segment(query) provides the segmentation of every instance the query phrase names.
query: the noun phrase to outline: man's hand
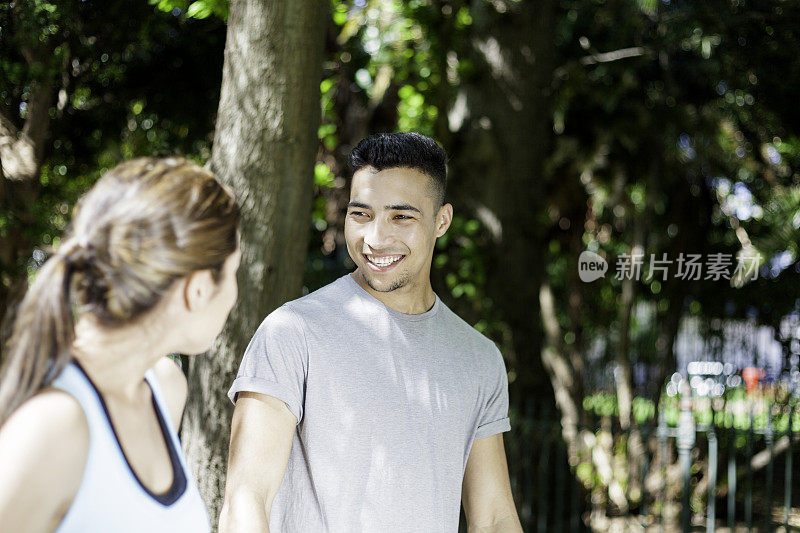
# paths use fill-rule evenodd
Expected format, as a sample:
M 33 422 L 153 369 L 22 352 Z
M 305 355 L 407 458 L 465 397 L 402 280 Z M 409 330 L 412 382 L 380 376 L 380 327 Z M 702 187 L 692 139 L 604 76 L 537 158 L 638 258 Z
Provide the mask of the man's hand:
M 219 533 L 269 532 L 269 516 L 273 500 L 283 480 L 297 423 L 297 419 L 284 402 L 273 397 L 253 392 L 240 392 L 238 396 L 233 416 L 224 504 L 220 516 Z
M 467 461 L 462 490 L 462 501 L 470 533 L 522 533 L 522 529 L 516 510 L 511 490 L 502 434 L 497 434 L 492 436 L 474 441 Z

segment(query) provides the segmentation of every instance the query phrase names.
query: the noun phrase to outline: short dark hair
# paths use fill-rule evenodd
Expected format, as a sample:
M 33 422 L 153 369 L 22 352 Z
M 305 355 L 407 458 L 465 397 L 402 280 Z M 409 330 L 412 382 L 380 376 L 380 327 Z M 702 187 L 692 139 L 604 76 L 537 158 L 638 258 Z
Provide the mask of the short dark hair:
M 433 139 L 417 133 L 409 132 L 396 132 L 372 135 L 362 140 L 351 152 L 349 161 L 354 173 L 367 165 L 379 171 L 390 168 L 405 167 L 419 170 L 430 177 L 437 194 L 440 205 L 444 204 L 446 185 L 446 153 Z

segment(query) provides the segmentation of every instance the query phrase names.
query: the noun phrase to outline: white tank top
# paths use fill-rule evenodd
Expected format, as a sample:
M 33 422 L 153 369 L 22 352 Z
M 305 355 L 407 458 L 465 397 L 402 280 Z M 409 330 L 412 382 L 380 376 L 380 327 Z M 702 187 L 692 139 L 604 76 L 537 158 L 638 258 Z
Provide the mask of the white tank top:
M 104 399 L 81 367 L 73 360 L 54 381 L 54 386 L 72 395 L 83 407 L 90 433 L 90 444 L 82 481 L 73 502 L 56 530 L 57 533 L 89 533 L 93 532 L 138 533 L 204 533 L 210 531 L 207 511 L 187 466 L 176 431 L 173 426 L 157 380 L 152 369 L 147 371 L 145 378 L 152 392 L 153 404 L 170 457 L 173 473 L 173 484 L 165 494 L 154 494 L 145 487 L 136 475 L 124 454 L 108 414 Z

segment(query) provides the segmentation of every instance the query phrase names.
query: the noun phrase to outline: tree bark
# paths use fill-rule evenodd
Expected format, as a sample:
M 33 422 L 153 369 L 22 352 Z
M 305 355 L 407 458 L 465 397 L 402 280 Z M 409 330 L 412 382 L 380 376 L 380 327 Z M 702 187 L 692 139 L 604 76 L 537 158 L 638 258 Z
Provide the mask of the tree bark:
M 471 9 L 474 21 L 465 55 L 475 66 L 475 74 L 464 78 L 461 91 L 451 110 L 450 127 L 457 130 L 453 143 L 452 196 L 457 207 L 465 206 L 492 229 L 495 246 L 487 291 L 512 332 L 511 346 L 506 346 L 510 369 L 516 373 L 516 380 L 511 383 L 512 401 L 533 398 L 552 403 L 552 392 L 542 361 L 542 327 L 539 303 L 540 286 L 544 275 L 544 254 L 547 223 L 544 218 L 546 191 L 545 163 L 551 138 L 551 88 L 555 57 L 555 2 L 548 0 L 539 2 L 523 1 L 473 2 Z
M 35 245 L 23 229 L 23 225 L 32 222 L 34 207 L 39 197 L 41 187 L 39 174 L 47 148 L 51 123 L 50 112 L 54 99 L 54 77 L 59 73 L 55 70 L 47 71 L 46 63 L 38 59 L 44 52 L 39 50 L 37 54 L 28 51 L 24 54 L 31 68 L 39 68 L 46 71 L 46 76 L 43 80 L 32 84 L 31 94 L 27 103 L 27 116 L 21 128 L 17 127 L 13 119 L 0 108 L 0 209 L 17 222 L 0 236 L 0 271 L 3 275 L 0 281 L 0 361 L 3 355 L 2 349 L 9 334 L 16 313 L 16 309 L 27 288 L 25 264 Z
M 325 26 L 326 4 L 321 0 L 282 1 L 278 0 L 232 0 L 230 9 L 220 101 L 210 168 L 235 191 L 243 213 L 241 237 L 242 260 L 239 272 L 239 300 L 210 355 L 192 358 L 189 367 L 190 392 L 183 431 L 183 439 L 188 458 L 208 507 L 212 522 L 216 524 L 223 497 L 232 406 L 226 395 L 248 342 L 261 320 L 272 310 L 301 293 L 308 234 L 319 117 L 319 88 Z

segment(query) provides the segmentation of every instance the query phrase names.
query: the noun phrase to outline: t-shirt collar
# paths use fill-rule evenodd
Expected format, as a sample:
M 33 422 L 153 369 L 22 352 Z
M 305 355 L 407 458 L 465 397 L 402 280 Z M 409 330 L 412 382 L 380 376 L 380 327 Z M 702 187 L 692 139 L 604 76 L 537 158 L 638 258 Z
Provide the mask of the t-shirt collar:
M 363 300 L 371 305 L 383 307 L 389 314 L 401 320 L 412 321 L 424 320 L 435 316 L 438 312 L 441 302 L 438 296 L 434 291 L 435 300 L 433 306 L 426 312 L 419 314 L 409 314 L 403 313 L 386 305 L 367 291 L 348 273 L 343 277 L 348 278 L 347 282 L 350 284 L 356 294 Z

